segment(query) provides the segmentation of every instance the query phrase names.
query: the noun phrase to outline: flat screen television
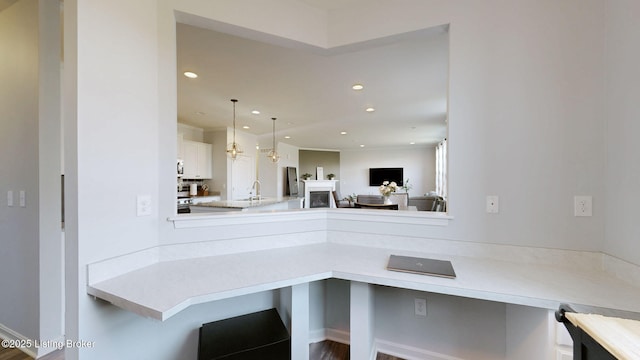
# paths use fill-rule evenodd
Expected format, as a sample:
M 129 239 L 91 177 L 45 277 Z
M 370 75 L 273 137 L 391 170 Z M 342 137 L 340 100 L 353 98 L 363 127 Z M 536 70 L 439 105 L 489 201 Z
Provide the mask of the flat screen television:
M 398 186 L 403 186 L 403 168 L 369 168 L 369 186 L 378 186 L 382 185 L 385 180 L 390 182 L 395 181 Z

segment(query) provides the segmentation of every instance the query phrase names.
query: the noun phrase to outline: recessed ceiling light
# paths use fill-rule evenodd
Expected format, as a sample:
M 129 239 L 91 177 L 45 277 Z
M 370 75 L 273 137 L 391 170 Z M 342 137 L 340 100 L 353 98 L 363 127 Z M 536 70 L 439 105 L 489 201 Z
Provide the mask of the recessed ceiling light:
M 241 128 L 246 129 L 250 129 L 250 127 L 246 125 L 245 125 Z
M 415 144 L 415 142 L 411 142 L 408 144 L 413 145 Z
M 361 149 L 362 148 L 366 146 L 363 144 L 360 145 Z
M 340 133 L 341 135 L 345 135 L 348 133 L 345 131 L 341 131 Z
M 352 89 L 357 91 L 358 90 L 362 90 L 364 88 L 362 84 L 354 84 L 352 87 Z
M 189 78 L 196 78 L 199 76 L 195 73 L 190 71 L 187 71 L 183 73 L 184 75 L 185 76 Z
M 286 139 L 290 139 L 291 137 L 292 136 L 287 136 L 289 135 L 283 137 Z
M 374 112 L 375 110 L 375 108 L 371 107 L 369 107 L 364 110 L 367 112 Z
M 260 113 L 261 112 L 257 110 L 254 110 L 250 112 L 255 115 L 259 115 Z

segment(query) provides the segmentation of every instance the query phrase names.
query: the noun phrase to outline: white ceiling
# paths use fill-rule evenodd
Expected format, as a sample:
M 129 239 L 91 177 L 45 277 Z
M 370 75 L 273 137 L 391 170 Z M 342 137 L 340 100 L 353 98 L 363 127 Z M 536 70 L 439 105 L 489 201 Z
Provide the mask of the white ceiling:
M 297 0 L 307 4 L 316 8 L 329 11 L 333 10 L 337 10 L 345 8 L 350 8 L 358 6 L 365 4 L 371 0 Z
M 232 126 L 232 98 L 238 99 L 236 117 L 238 131 L 245 131 L 258 135 L 262 144 L 270 144 L 272 137 L 272 117 L 276 117 L 276 140 L 303 148 L 322 149 L 352 149 L 364 144 L 367 148 L 409 146 L 409 142 L 416 142 L 415 146 L 435 144 L 446 136 L 446 122 L 448 70 L 448 33 L 445 28 L 431 29 L 331 50 L 323 51 L 316 49 L 278 46 L 179 23 L 177 28 L 178 70 L 178 122 L 206 129 L 217 129 Z M 311 5 L 331 9 L 362 0 L 301 0 Z M 185 71 L 194 71 L 200 76 L 196 79 L 188 79 L 181 74 Z M 350 88 L 354 83 L 362 83 L 365 89 L 357 92 Z M 376 109 L 372 114 L 363 110 L 370 106 Z M 261 111 L 260 115 L 251 115 L 253 109 Z M 243 125 L 250 126 L 249 130 L 242 130 Z

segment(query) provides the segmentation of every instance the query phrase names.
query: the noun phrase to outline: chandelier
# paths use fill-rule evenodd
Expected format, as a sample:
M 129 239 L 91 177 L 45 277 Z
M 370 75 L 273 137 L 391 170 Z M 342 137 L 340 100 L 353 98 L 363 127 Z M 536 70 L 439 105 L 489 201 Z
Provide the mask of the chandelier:
M 236 104 L 238 100 L 236 99 L 230 99 L 233 104 L 233 142 L 227 145 L 227 147 L 226 151 L 229 156 L 232 160 L 235 160 L 239 154 L 243 153 L 238 143 L 236 143 Z
M 272 148 L 269 152 L 267 156 L 270 160 L 273 163 L 277 163 L 279 160 L 280 156 L 277 152 L 276 148 L 275 135 L 275 125 L 276 117 L 272 118 L 273 122 L 273 139 Z

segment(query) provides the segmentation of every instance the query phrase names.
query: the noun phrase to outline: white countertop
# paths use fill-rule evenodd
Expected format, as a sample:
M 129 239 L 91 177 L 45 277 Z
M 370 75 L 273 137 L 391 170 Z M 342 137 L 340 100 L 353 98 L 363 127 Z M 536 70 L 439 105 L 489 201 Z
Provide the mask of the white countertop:
M 300 200 L 299 198 L 293 197 L 266 197 L 259 200 L 220 200 L 216 201 L 204 202 L 192 205 L 193 206 L 205 207 L 220 208 L 239 208 L 241 209 L 257 207 L 281 203 L 286 202 L 293 200 Z
M 89 294 L 110 302 L 115 305 L 143 316 L 165 320 L 191 305 L 330 278 L 334 278 L 409 289 L 551 309 L 556 309 L 562 303 L 601 307 L 640 313 L 640 288 L 617 278 L 603 271 L 587 270 L 573 270 L 547 265 L 504 261 L 482 258 L 442 255 L 329 243 L 323 243 L 257 251 L 155 263 L 110 279 L 87 285 Z M 451 260 L 457 275 L 457 279 L 451 279 L 388 271 L 386 265 L 390 254 L 414 256 Z

